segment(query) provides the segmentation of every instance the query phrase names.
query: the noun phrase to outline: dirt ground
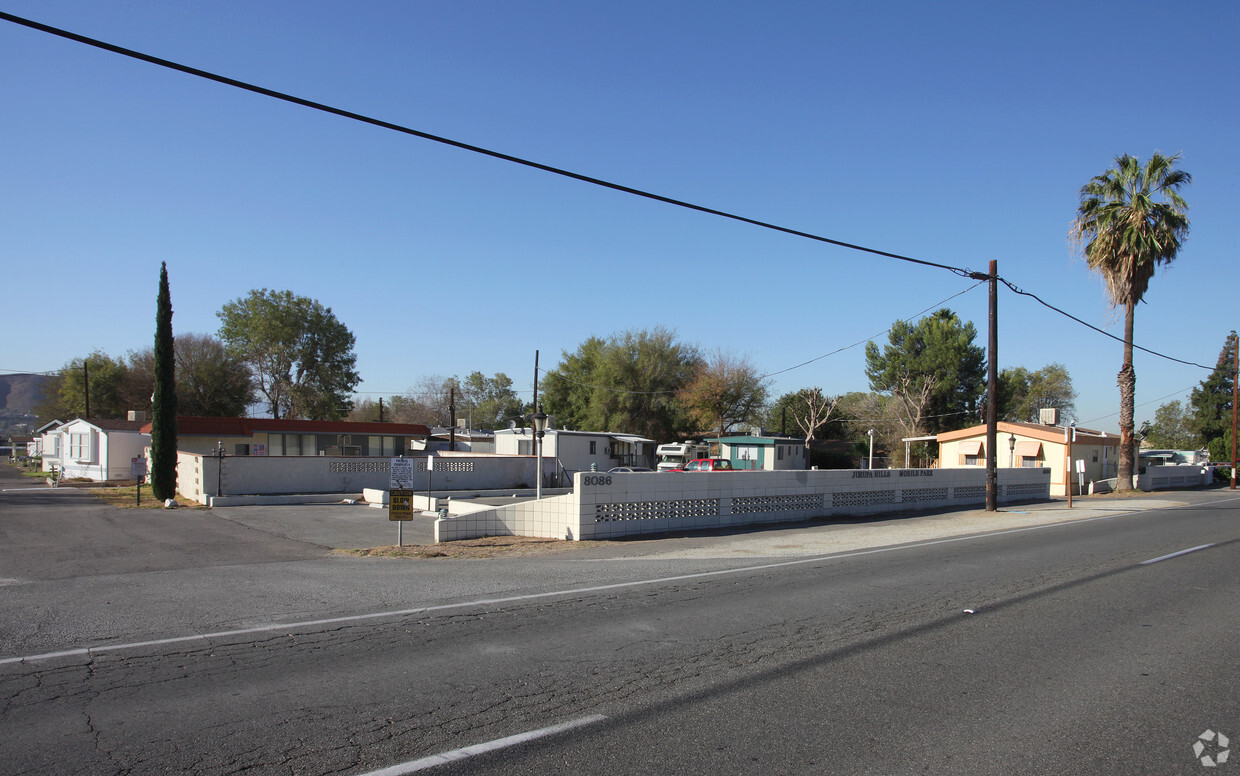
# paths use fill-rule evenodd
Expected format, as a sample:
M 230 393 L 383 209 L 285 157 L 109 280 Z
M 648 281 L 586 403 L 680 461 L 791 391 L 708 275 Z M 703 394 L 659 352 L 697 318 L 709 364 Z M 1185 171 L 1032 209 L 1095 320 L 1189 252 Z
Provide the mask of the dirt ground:
M 399 547 L 394 545 L 364 549 L 342 549 L 335 552 L 361 557 L 380 557 L 426 559 L 443 558 L 466 559 L 542 555 L 597 546 L 604 543 L 595 541 L 572 541 L 544 538 L 516 536 L 497 536 L 453 541 L 430 545 L 404 545 Z

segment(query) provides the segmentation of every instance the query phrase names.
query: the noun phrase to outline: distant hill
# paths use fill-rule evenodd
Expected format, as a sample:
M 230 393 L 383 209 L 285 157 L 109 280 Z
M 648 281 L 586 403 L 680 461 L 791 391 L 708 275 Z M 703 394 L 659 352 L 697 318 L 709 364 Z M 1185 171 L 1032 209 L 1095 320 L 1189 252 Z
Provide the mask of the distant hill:
M 7 415 L 18 414 L 33 414 L 34 406 L 40 401 L 44 387 L 52 379 L 45 375 L 25 374 L 0 375 L 0 412 Z

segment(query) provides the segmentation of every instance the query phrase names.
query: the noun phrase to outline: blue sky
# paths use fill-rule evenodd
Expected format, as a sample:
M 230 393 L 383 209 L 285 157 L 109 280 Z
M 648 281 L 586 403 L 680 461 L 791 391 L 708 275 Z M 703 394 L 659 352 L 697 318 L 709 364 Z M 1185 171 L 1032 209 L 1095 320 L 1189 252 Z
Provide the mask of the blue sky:
M 150 54 L 409 127 L 698 204 L 881 250 L 983 272 L 992 258 L 1009 282 L 1119 336 L 1122 322 L 1066 238 L 1080 186 L 1122 154 L 1182 153 L 1193 230 L 1176 263 L 1156 277 L 1137 315 L 1137 344 L 1211 367 L 1236 320 L 1234 299 L 1240 166 L 1236 77 L 1240 72 L 1240 7 L 1230 3 L 997 3 L 477 2 L 211 2 L 0 0 L 0 10 Z M 534 352 L 548 369 L 588 337 L 665 325 L 686 342 L 747 356 L 772 379 L 773 395 L 811 385 L 832 393 L 867 390 L 862 346 L 819 358 L 864 340 L 975 285 L 952 273 L 839 248 L 649 201 L 240 91 L 0 21 L 1 256 L 12 325 L 0 351 L 4 371 L 47 371 L 98 348 L 116 356 L 152 343 L 159 263 L 168 262 L 178 332 L 216 332 L 220 306 L 257 288 L 287 289 L 327 304 L 356 335 L 363 396 L 403 394 L 428 376 L 507 373 L 523 393 L 532 387 Z M 1078 391 L 1078 417 L 1085 426 L 1116 430 L 1121 345 L 1005 289 L 1000 295 L 1000 367 L 1066 364 Z M 1137 421 L 1198 384 L 1207 371 L 1137 353 Z M 986 288 L 982 285 L 946 303 L 986 337 Z

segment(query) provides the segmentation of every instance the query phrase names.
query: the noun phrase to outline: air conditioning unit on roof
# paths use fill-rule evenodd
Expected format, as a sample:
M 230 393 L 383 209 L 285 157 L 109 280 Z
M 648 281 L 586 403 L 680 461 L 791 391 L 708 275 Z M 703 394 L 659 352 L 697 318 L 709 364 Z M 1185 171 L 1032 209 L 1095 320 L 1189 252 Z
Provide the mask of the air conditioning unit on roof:
M 1059 424 L 1060 417 L 1058 408 L 1044 408 L 1039 410 L 1039 422 L 1044 425 L 1055 426 Z

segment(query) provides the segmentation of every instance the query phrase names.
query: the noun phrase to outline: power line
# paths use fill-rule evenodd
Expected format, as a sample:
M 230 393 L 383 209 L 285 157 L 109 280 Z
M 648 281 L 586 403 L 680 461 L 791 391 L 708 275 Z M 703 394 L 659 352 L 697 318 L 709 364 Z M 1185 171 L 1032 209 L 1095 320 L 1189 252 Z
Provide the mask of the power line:
M 1195 386 L 1190 387 L 1176 391 L 1155 399 L 1149 400 L 1140 404 L 1135 404 L 1134 409 L 1147 406 L 1156 402 L 1159 402 L 1176 395 L 1183 395 L 1192 390 Z M 1080 422 L 1082 423 L 1092 423 L 1112 417 L 1119 414 L 1119 411 Z
M 1092 330 L 1119 342 L 1125 343 L 1124 339 L 1086 322 L 1079 318 L 1043 300 L 1036 295 L 1018 288 L 1003 278 L 997 278 L 1001 282 L 1016 294 L 1029 297 L 1051 310 L 1060 314 Z M 1216 368 L 1207 366 L 1194 362 L 1179 359 L 1134 344 L 1134 348 L 1158 357 L 1181 364 L 1194 366 L 1212 371 Z
M 920 265 L 944 269 L 965 277 L 979 278 L 978 274 L 966 269 L 892 253 L 854 244 L 665 196 L 455 140 L 270 89 L 91 38 L 0 11 L 0 19 L 107 51 L 261 95 L 397 132 L 617 191 L 679 207 L 849 249 Z
M 553 370 L 542 368 L 540 372 L 549 377 L 553 376 L 577 386 L 601 390 L 626 395 L 672 395 L 684 391 L 638 391 L 614 388 L 607 386 L 588 384 L 573 380 L 557 373 L 553 375 Z M 895 324 L 870 337 L 808 360 L 800 364 L 780 370 L 759 375 L 757 379 L 761 380 L 791 371 L 866 343 L 891 331 Z M 907 322 L 915 320 L 946 303 L 980 286 L 983 282 L 979 282 L 910 316 L 904 318 L 897 322 Z
M 444 137 L 263 87 L 154 56 L 0 11 L 0 19 L 100 49 L 236 88 L 334 115 L 587 183 L 663 203 L 803 238 L 901 261 L 947 270 L 961 276 L 981 281 L 990 280 L 988 275 L 949 265 L 915 258 L 854 244 L 665 196 Z M 1120 342 L 1124 340 L 1054 306 L 1032 293 L 1021 290 L 1005 279 L 996 277 L 1014 293 L 1030 297 L 1044 306 L 1092 330 Z M 1210 370 L 1215 368 L 1176 358 L 1133 344 L 1134 348 L 1169 361 Z M 795 366 L 762 376 L 772 376 L 795 369 L 839 352 L 835 351 Z
M 870 337 L 790 367 L 762 375 L 760 379 L 776 376 L 794 370 L 823 359 L 870 342 L 886 333 L 890 332 L 892 327 L 888 328 Z M 913 315 L 902 319 L 903 322 L 909 322 L 919 318 L 928 312 L 980 286 L 984 281 L 980 282 L 941 301 L 936 303 Z
M 840 421 L 855 424 L 888 423 L 897 423 L 904 422 L 908 419 L 900 418 L 880 418 L 862 419 L 842 418 Z M 963 415 L 976 416 L 978 412 L 965 410 L 946 413 L 922 416 L 923 421 L 935 418 L 953 417 Z

